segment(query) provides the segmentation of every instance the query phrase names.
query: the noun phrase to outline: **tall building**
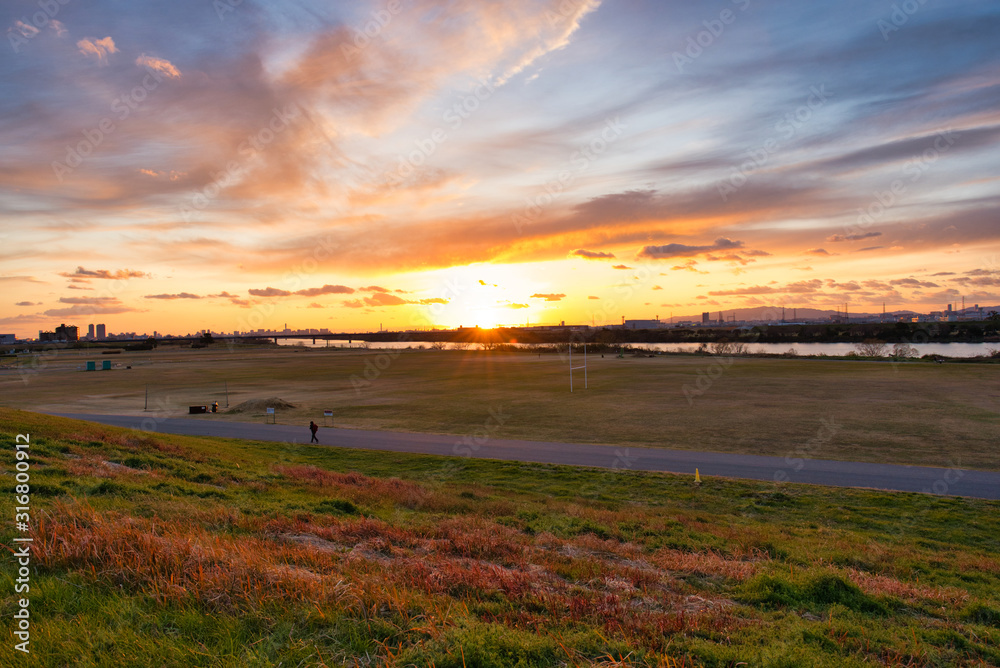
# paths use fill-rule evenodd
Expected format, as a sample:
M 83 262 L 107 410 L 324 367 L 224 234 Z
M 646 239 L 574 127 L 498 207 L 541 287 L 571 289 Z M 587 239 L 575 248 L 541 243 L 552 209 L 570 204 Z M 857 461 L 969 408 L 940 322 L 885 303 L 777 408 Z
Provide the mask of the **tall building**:
M 710 312 L 703 312 L 702 315 L 702 323 L 705 324 L 709 324 L 710 322 Z
M 87 338 L 91 340 L 95 338 L 95 325 L 93 324 L 89 324 L 88 327 L 88 333 Z
M 78 328 L 75 326 L 69 326 L 62 324 L 54 330 L 56 340 L 74 341 L 78 341 Z
M 106 334 L 106 328 L 105 324 L 96 324 L 96 339 L 105 339 L 107 335 Z

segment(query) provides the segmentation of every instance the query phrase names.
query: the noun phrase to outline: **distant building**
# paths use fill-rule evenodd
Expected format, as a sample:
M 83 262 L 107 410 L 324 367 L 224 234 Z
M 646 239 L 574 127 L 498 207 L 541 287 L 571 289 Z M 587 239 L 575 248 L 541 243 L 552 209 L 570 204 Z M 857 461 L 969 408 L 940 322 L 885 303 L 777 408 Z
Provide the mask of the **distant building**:
M 97 339 L 103 339 L 107 338 L 106 329 L 105 324 L 96 324 L 96 333 L 95 335 Z
M 16 336 L 13 334 L 0 334 L 0 344 L 11 344 L 16 343 Z
M 625 329 L 639 330 L 644 329 L 657 329 L 661 327 L 661 322 L 658 320 L 652 320 L 648 319 L 646 320 L 626 320 L 624 324 Z
M 75 326 L 68 326 L 62 324 L 51 332 L 39 331 L 38 341 L 43 342 L 50 342 L 61 341 L 74 342 L 79 340 L 78 333 L 78 328 Z
M 78 326 L 69 326 L 62 324 L 56 328 L 55 333 L 59 340 L 72 341 L 79 341 Z
M 93 324 L 89 324 L 88 327 L 88 333 L 87 338 L 91 340 L 95 339 L 95 325 Z
M 710 324 L 711 319 L 710 312 L 703 312 L 702 315 L 702 324 Z

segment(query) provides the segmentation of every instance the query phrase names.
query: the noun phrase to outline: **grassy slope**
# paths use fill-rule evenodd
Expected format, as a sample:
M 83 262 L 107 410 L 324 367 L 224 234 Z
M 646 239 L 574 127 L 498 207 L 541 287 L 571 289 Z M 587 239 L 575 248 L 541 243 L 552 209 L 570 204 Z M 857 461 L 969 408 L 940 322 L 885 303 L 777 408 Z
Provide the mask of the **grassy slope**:
M 223 384 L 228 383 L 233 405 L 247 399 L 278 396 L 299 406 L 278 416 L 278 422 L 305 424 L 333 408 L 337 425 L 345 427 L 469 434 L 484 427 L 493 409 L 508 415 L 497 437 L 707 450 L 785 456 L 808 444 L 813 458 L 1000 470 L 995 448 L 1000 439 L 1000 376 L 995 365 L 760 359 L 737 359 L 727 367 L 708 357 L 671 356 L 631 359 L 590 357 L 590 390 L 569 394 L 565 360 L 553 355 L 418 351 L 392 356 L 372 351 L 274 349 L 229 351 L 222 346 L 203 350 L 167 350 L 114 356 L 116 362 L 135 364 L 132 369 L 87 374 L 76 370 L 88 358 L 71 351 L 48 360 L 38 373 L 0 375 L 0 406 L 58 408 L 66 412 L 142 412 L 146 384 L 150 385 L 152 415 L 183 414 L 187 405 L 224 401 Z M 686 399 L 683 389 L 711 376 L 702 394 Z M 264 420 L 261 415 L 208 415 L 201 419 Z M 814 443 L 824 423 L 837 426 L 834 438 Z M 364 379 L 367 372 L 371 382 L 356 390 L 351 378 Z
M 31 582 L 34 665 L 237 665 L 548 666 L 565 665 L 754 666 L 1000 666 L 1000 503 L 982 501 L 716 480 L 694 487 L 689 479 L 674 476 L 155 435 L 6 410 L 0 418 L 6 477 L 10 480 L 14 433 L 31 433 L 35 567 Z M 0 665 L 14 665 L 12 642 L 0 644 Z M 12 592 L 11 569 L 4 567 L 0 587 Z M 14 597 L 7 595 L 0 613 L 9 620 Z M 14 528 L 5 521 L 0 532 L 10 546 Z

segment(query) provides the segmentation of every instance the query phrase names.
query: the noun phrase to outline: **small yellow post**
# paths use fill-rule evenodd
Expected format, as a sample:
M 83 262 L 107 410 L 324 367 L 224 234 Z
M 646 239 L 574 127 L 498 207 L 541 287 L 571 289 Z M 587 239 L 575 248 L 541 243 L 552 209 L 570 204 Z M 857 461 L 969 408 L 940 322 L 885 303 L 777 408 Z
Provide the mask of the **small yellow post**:
M 695 477 L 694 481 L 696 485 L 700 485 L 701 481 L 699 471 L 696 467 Z

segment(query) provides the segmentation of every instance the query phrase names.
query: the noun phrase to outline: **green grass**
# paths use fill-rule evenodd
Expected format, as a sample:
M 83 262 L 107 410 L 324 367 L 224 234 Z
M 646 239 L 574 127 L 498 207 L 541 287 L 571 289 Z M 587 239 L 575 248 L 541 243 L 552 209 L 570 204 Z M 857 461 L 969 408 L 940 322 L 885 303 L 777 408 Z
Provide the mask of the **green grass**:
M 1000 378 L 995 365 L 872 362 L 825 360 L 738 358 L 724 366 L 712 357 L 670 356 L 620 359 L 590 355 L 589 390 L 569 393 L 566 359 L 550 354 L 421 351 L 387 352 L 329 349 L 230 349 L 219 345 L 203 350 L 170 349 L 117 355 L 115 361 L 134 368 L 90 373 L 79 371 L 88 354 L 67 350 L 49 360 L 35 373 L 4 372 L 0 377 L 0 405 L 63 412 L 130 413 L 154 417 L 186 414 L 187 405 L 224 401 L 227 384 L 233 406 L 245 400 L 277 396 L 297 406 L 277 414 L 278 423 L 306 424 L 312 419 L 322 422 L 322 410 L 333 410 L 335 425 L 349 428 L 412 431 L 468 435 L 489 425 L 491 412 L 501 411 L 506 419 L 494 437 L 800 457 L 992 470 L 1000 470 L 995 448 L 1000 439 Z M 264 415 L 242 413 L 201 416 L 197 419 L 263 421 Z M 149 386 L 149 412 L 142 411 Z
M 296 666 L 734 666 L 1000 666 L 1000 502 L 708 479 L 699 487 L 679 476 L 164 435 L 152 435 L 5 409 L 0 424 L 8 490 L 12 487 L 14 434 L 31 434 L 33 552 L 31 582 L 33 666 Z M 0 665 L 26 665 L 9 640 L 0 646 Z M 0 601 L 0 614 L 9 619 L 16 607 L 13 594 Z M 0 587 L 11 593 L 14 569 L 4 566 Z M 15 530 L 9 521 L 0 530 L 5 545 L 12 545 Z

